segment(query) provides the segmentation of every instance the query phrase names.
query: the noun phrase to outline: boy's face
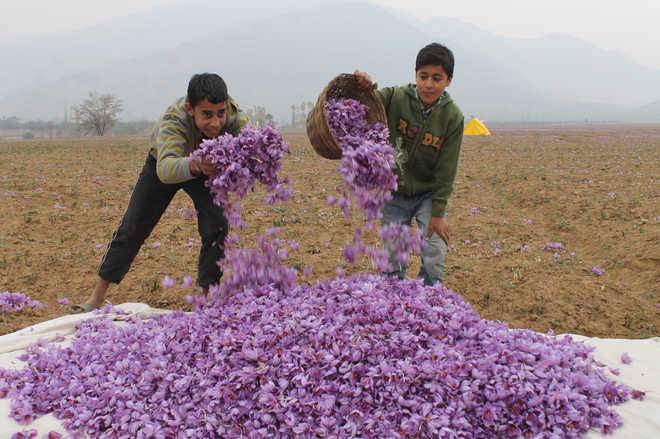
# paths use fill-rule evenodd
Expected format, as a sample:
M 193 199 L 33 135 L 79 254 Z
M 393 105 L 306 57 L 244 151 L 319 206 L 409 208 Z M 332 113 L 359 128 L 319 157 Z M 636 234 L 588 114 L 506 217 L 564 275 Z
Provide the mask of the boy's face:
M 425 106 L 429 106 L 433 104 L 441 97 L 445 90 L 450 85 L 451 81 L 444 69 L 441 65 L 426 65 L 420 67 L 416 73 L 416 82 L 417 90 L 422 101 Z
M 199 102 L 193 107 L 186 101 L 184 105 L 187 114 L 192 117 L 197 128 L 209 139 L 217 137 L 226 122 L 226 102 L 212 103 L 205 99 Z

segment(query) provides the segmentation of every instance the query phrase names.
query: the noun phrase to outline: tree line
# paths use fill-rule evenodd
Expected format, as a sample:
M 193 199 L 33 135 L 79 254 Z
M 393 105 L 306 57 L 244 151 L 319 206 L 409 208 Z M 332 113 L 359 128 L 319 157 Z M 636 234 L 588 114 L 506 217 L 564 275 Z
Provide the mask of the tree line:
M 20 131 L 22 136 L 27 139 L 35 137 L 61 137 L 77 135 L 90 135 L 102 136 L 110 132 L 114 134 L 147 134 L 153 125 L 154 121 L 141 121 L 123 122 L 118 119 L 123 107 L 122 101 L 116 96 L 112 94 L 102 94 L 91 92 L 79 105 L 72 106 L 70 121 L 65 115 L 65 120 L 60 122 L 32 120 L 25 121 L 13 116 L 0 117 L 0 130 L 9 131 Z M 253 126 L 259 128 L 274 121 L 273 115 L 267 111 L 265 107 L 256 105 L 245 110 Z M 313 108 L 314 104 L 308 100 L 298 104 L 291 104 L 291 126 L 297 127 L 305 125 L 307 115 Z

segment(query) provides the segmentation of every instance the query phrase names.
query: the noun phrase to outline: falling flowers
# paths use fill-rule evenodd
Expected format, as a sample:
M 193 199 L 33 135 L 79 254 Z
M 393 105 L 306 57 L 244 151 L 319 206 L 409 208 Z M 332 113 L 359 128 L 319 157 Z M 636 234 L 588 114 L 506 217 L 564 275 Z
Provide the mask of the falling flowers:
M 267 202 L 272 203 L 290 198 L 291 192 L 289 179 L 280 180 L 278 176 L 284 154 L 288 152 L 289 148 L 279 132 L 272 125 L 267 125 L 261 129 L 245 128 L 236 136 L 225 134 L 219 137 L 203 141 L 199 148 L 193 152 L 193 156 L 200 157 L 212 163 L 214 170 L 207 183 L 216 204 L 223 206 L 230 224 L 243 227 L 240 210 L 240 201 L 254 186 L 257 181 L 264 185 L 270 194 L 267 198 Z
M 328 204 L 338 206 L 346 218 L 351 218 L 350 207 L 354 202 L 363 213 L 367 222 L 366 230 L 375 229 L 375 221 L 381 217 L 382 208 L 392 197 L 392 192 L 398 187 L 394 168 L 394 150 L 388 142 L 389 130 L 381 123 L 367 123 L 367 107 L 359 101 L 352 99 L 334 99 L 327 102 L 325 108 L 325 115 L 332 134 L 342 149 L 342 155 L 339 170 L 344 182 L 338 198 L 333 195 L 328 196 Z M 409 250 L 419 254 L 422 244 L 421 233 L 412 231 L 409 227 L 397 224 L 390 224 L 380 230 L 379 234 L 392 248 L 393 257 L 391 261 L 388 250 L 363 245 L 361 241 L 362 229 L 356 228 L 353 243 L 345 245 L 343 258 L 352 265 L 360 254 L 366 254 L 378 272 L 390 272 L 396 263 L 405 263 Z

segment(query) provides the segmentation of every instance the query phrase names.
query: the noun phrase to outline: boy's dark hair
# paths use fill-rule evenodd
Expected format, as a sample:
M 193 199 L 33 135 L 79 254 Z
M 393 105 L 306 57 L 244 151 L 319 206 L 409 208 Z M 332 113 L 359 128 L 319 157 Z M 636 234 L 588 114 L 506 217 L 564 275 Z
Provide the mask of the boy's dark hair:
M 193 75 L 189 82 L 187 92 L 187 99 L 191 106 L 193 107 L 206 98 L 211 103 L 215 104 L 227 101 L 228 97 L 228 93 L 226 83 L 219 75 L 212 73 L 202 73 Z
M 450 49 L 445 46 L 438 43 L 431 43 L 420 50 L 417 55 L 415 72 L 417 71 L 422 67 L 428 65 L 438 65 L 442 66 L 450 80 L 453 76 L 454 64 L 454 56 Z

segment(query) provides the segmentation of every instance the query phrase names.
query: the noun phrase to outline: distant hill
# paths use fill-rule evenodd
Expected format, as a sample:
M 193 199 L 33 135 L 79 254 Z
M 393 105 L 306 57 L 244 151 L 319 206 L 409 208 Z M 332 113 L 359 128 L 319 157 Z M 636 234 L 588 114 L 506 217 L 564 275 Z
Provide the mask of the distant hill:
M 39 68 L 32 72 L 31 86 L 19 91 L 7 92 L 8 75 L 18 75 L 16 66 L 3 74 L 4 88 L 0 88 L 0 115 L 28 118 L 61 119 L 66 108 L 79 102 L 91 91 L 114 93 L 123 100 L 125 110 L 121 117 L 127 120 L 157 117 L 168 104 L 183 93 L 190 75 L 200 71 L 217 71 L 227 80 L 231 94 L 245 107 L 262 104 L 280 120 L 289 120 L 291 104 L 315 99 L 322 88 L 336 74 L 360 69 L 370 72 L 381 86 L 406 83 L 414 80 L 414 58 L 419 48 L 433 40 L 445 41 L 456 53 L 455 78 L 449 90 L 466 115 L 474 114 L 487 121 L 638 120 L 640 106 L 660 98 L 660 73 L 636 65 L 620 54 L 605 51 L 577 39 L 558 36 L 526 40 L 500 37 L 455 19 L 444 18 L 422 23 L 403 18 L 372 4 L 353 2 L 338 4 L 319 0 L 299 6 L 291 0 L 269 3 L 262 0 L 235 1 L 231 11 L 214 7 L 204 10 L 204 20 L 199 19 L 199 13 L 175 4 L 71 35 L 57 43 L 67 55 L 52 61 L 51 65 L 59 64 L 46 78 Z M 217 29 L 200 24 L 218 22 Z M 249 11 L 256 5 L 263 6 L 255 14 Z M 196 5 L 212 4 L 206 0 L 196 0 Z M 613 77 L 639 79 L 617 81 Z
M 267 0 L 244 0 L 233 2 L 210 0 L 185 0 L 164 5 L 123 17 L 114 18 L 106 22 L 77 31 L 60 33 L 12 42 L 0 42 L 0 51 L 3 61 L 0 71 L 0 96 L 4 96 L 60 79 L 66 76 L 79 73 L 115 62 L 153 54 L 157 52 L 174 48 L 185 42 L 215 35 L 222 35 L 227 27 L 237 26 L 243 23 L 279 14 L 281 10 L 294 9 L 300 3 L 296 0 L 281 0 L 274 2 Z M 306 0 L 310 6 L 326 3 L 330 0 Z
M 641 122 L 654 123 L 660 123 L 660 99 L 658 101 L 642 106 L 631 111 L 631 113 L 628 119 L 637 121 Z
M 449 18 L 436 18 L 419 27 L 436 38 L 457 45 L 469 47 L 490 58 L 497 66 L 498 71 L 520 78 L 531 83 L 547 97 L 555 99 L 620 106 L 637 106 L 646 104 L 651 100 L 660 98 L 660 71 L 638 65 L 623 53 L 605 50 L 575 37 L 556 34 L 535 38 L 509 38 L 485 31 L 473 25 Z

